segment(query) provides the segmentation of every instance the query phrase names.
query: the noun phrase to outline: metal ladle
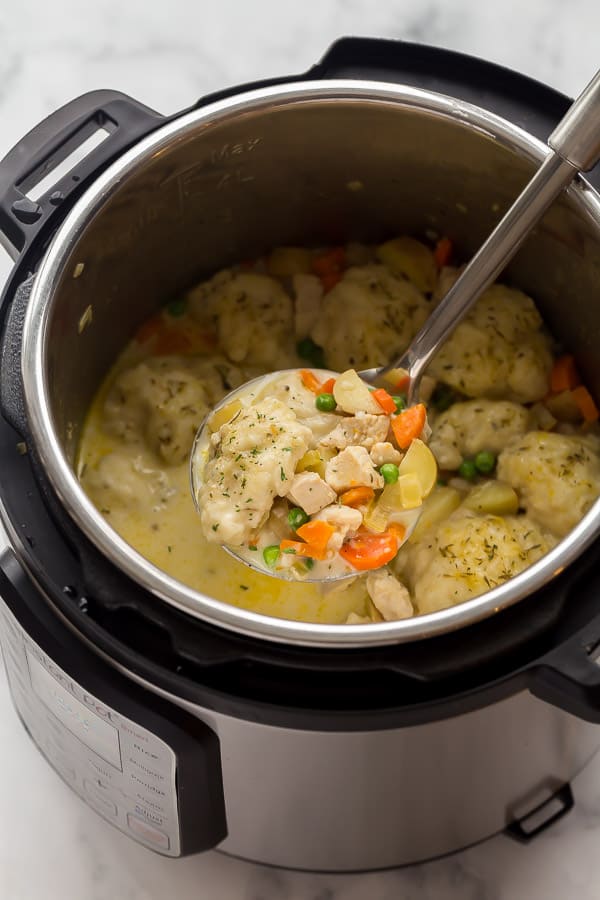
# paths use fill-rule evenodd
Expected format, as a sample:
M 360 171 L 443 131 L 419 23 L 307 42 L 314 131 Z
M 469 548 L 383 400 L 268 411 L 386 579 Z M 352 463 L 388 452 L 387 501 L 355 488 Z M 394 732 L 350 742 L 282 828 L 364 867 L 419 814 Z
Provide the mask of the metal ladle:
M 407 349 L 400 357 L 383 367 L 375 367 L 358 373 L 365 382 L 374 383 L 391 370 L 403 369 L 408 377 L 407 397 L 409 406 L 417 402 L 421 378 L 427 366 L 439 348 L 450 336 L 486 288 L 490 286 L 514 255 L 552 202 L 579 172 L 589 171 L 600 160 L 600 71 L 598 71 L 548 138 L 549 153 L 543 163 L 416 335 Z M 196 504 L 198 486 L 195 482 L 197 468 L 193 464 L 194 457 L 206 436 L 207 420 L 198 429 L 192 452 L 192 493 Z M 289 580 L 285 574 L 266 570 L 241 557 L 233 547 L 225 546 L 226 550 L 242 562 L 261 572 Z M 330 581 L 350 577 L 350 573 L 325 579 L 304 578 L 304 581 Z M 229 394 L 215 408 L 224 407 L 244 386 Z M 269 373 L 263 378 L 270 380 L 283 373 Z
M 539 169 L 468 264 L 401 356 L 386 366 L 359 372 L 364 381 L 373 383 L 391 370 L 399 368 L 405 370 L 409 378 L 408 405 L 417 402 L 420 380 L 427 366 L 439 348 L 449 337 L 486 288 L 490 286 L 512 258 L 551 203 L 579 172 L 586 172 L 593 168 L 600 159 L 600 69 L 573 104 L 547 140 L 550 152 Z

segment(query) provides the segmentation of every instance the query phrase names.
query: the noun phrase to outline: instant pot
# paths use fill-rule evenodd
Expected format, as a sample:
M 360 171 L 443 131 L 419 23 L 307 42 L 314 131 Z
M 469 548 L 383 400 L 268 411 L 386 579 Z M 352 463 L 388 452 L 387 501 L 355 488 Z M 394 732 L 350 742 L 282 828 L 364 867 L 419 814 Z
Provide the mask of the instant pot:
M 106 821 L 150 849 L 175 857 L 214 848 L 249 860 L 303 869 L 348 871 L 400 865 L 446 854 L 501 831 L 528 841 L 573 806 L 569 782 L 600 747 L 600 577 L 599 504 L 551 554 L 507 584 L 456 608 L 405 621 L 362 626 L 315 625 L 266 617 L 203 597 L 152 566 L 118 536 L 82 493 L 73 468 L 82 422 L 99 383 L 136 328 L 161 304 L 220 267 L 282 244 L 373 241 L 396 234 L 450 235 L 464 258 L 478 246 L 544 158 L 546 138 L 571 101 L 533 80 L 480 60 L 425 46 L 354 38 L 340 40 L 308 73 L 225 90 L 172 117 L 164 117 L 122 94 L 103 90 L 79 97 L 38 125 L 0 162 L 0 233 L 15 262 L 2 299 L 0 502 L 9 544 L 0 561 L 0 620 L 2 649 L 15 708 L 31 738 L 62 779 Z M 563 192 L 504 276 L 533 295 L 552 331 L 572 350 L 593 393 L 600 395 L 598 354 L 600 258 L 600 172 Z M 96 146 L 38 196 L 40 180 L 93 134 Z

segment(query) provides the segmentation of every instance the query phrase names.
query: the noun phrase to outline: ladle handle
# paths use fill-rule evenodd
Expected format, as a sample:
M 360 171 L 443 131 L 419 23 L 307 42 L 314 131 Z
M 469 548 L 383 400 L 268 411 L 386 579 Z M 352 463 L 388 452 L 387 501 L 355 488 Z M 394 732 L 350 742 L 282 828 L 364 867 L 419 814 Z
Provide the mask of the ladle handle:
M 586 172 L 593 168 L 600 158 L 600 70 L 599 70 L 556 127 L 548 139 L 548 144 L 555 153 L 578 170 Z
M 442 342 L 447 339 L 481 294 L 497 277 L 517 251 L 550 204 L 583 166 L 578 163 L 582 160 L 586 170 L 594 166 L 600 156 L 600 72 L 598 72 L 551 135 L 550 141 L 554 146 L 539 169 L 478 251 L 416 336 L 403 356 L 379 371 L 379 375 L 395 368 L 404 368 L 410 374 L 409 403 L 416 401 L 421 376 Z

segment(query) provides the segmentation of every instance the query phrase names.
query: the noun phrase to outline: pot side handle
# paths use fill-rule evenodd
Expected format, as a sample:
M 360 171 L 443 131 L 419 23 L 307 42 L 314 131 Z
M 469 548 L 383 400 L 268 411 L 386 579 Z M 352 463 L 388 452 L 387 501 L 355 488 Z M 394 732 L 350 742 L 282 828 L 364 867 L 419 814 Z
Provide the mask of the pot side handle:
M 600 615 L 568 640 L 542 658 L 530 674 L 529 689 L 534 696 L 589 722 L 600 724 Z
M 45 230 L 50 221 L 60 219 L 61 209 L 71 206 L 66 200 L 82 190 L 93 176 L 132 144 L 165 122 L 164 117 L 123 93 L 110 90 L 100 90 L 87 93 L 61 107 L 37 125 L 14 146 L 0 163 L 0 242 L 14 259 L 23 254 L 40 231 Z M 53 183 L 47 184 L 52 172 L 73 154 L 73 166 Z M 86 154 L 89 141 L 95 144 Z

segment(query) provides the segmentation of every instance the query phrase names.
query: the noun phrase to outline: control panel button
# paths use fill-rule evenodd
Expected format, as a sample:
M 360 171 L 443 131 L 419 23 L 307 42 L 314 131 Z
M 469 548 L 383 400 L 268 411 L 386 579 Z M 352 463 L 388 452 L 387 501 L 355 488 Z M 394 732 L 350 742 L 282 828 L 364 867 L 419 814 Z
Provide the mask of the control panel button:
M 129 813 L 127 816 L 127 823 L 130 830 L 141 839 L 153 845 L 158 848 L 165 850 L 169 850 L 169 837 L 163 832 L 141 819 Z

